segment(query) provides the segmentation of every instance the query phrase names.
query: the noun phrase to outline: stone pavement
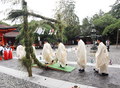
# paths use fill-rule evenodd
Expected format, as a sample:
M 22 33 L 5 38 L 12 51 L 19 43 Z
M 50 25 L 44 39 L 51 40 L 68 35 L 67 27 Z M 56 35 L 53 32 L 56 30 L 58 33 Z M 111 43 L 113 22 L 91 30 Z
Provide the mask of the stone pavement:
M 95 73 L 94 74 L 93 68 L 95 68 L 91 65 L 87 65 L 85 72 L 81 73 L 78 72 L 78 69 L 76 69 L 72 72 L 70 73 L 58 71 L 47 69 L 35 68 L 33 67 L 32 69 L 34 74 L 47 77 L 56 79 L 65 81 L 74 83 L 79 84 L 81 84 L 95 87 L 102 88 L 120 88 L 120 75 L 119 77 L 120 73 L 120 45 L 118 50 L 117 48 L 116 50 L 115 46 L 111 46 L 110 48 L 109 57 L 112 61 L 113 63 L 113 65 L 110 66 L 114 66 L 114 64 L 117 64 L 118 67 L 110 67 L 109 65 L 109 75 L 108 77 L 100 76 L 99 74 Z M 14 69 L 21 71 L 21 75 L 22 75 L 22 71 L 27 71 L 22 67 L 21 66 L 21 65 L 19 61 L 20 60 L 18 60 L 14 58 L 15 59 L 4 61 L 5 60 L 0 61 L 0 66 L 2 66 Z M 72 62 L 76 62 L 75 60 L 76 56 L 75 51 L 70 51 L 72 52 L 68 52 L 68 61 Z M 95 57 L 91 57 L 89 51 L 91 47 L 91 45 L 86 45 L 87 51 L 87 62 L 90 63 L 90 60 Z M 39 55 L 42 50 L 38 49 L 39 50 L 35 50 L 37 51 L 37 55 Z M 69 65 L 77 67 L 77 64 L 67 64 Z M 77 46 L 66 46 L 68 48 L 75 47 Z M 16 56 L 15 51 L 13 51 L 14 57 Z
M 23 79 L 16 78 L 16 77 L 8 75 L 4 73 L 1 73 L 0 71 L 0 88 L 47 88 L 47 87 L 42 86 L 28 81 Z
M 16 78 L 18 78 L 23 80 L 24 78 L 25 82 L 27 82 L 28 85 L 25 85 L 24 83 L 22 84 L 21 83 L 21 88 L 27 88 L 25 87 L 30 88 L 38 88 L 36 87 L 42 88 L 46 88 L 46 87 L 50 88 L 71 88 L 75 85 L 77 85 L 81 87 L 82 88 L 95 88 L 97 87 L 92 87 L 87 85 L 83 85 L 74 83 L 61 80 L 59 80 L 47 77 L 34 74 L 32 75 L 34 76 L 30 77 L 26 76 L 29 74 L 26 72 L 25 72 L 13 69 L 1 66 L 0 67 L 0 72 L 13 76 Z M 13 88 L 17 88 L 16 85 L 12 85 L 14 87 L 11 87 L 11 86 L 10 82 L 7 82 L 9 83 L 6 83 L 9 88 Z M 7 80 L 10 81 L 11 80 L 12 84 L 13 82 L 14 84 L 18 81 L 19 80 L 17 79 L 17 81 L 15 80 L 13 80 L 8 77 L 10 76 L 6 77 L 9 78 L 10 80 Z M 32 82 L 33 85 L 31 86 L 30 87 L 29 82 Z M 23 84 L 25 86 L 23 87 L 22 87 Z M 17 84 L 19 84 L 18 82 Z M 5 85 L 4 83 L 3 85 Z M 43 86 L 47 86 L 45 87 Z M 36 85 L 37 84 L 39 85 Z

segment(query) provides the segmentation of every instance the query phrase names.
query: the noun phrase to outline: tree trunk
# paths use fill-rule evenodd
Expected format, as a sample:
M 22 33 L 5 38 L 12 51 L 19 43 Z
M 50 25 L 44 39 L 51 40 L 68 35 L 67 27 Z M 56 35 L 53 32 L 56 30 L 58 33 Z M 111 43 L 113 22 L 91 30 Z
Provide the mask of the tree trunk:
M 119 34 L 119 28 L 117 31 L 117 35 L 116 46 L 116 50 L 118 48 L 118 44 Z
M 24 22 L 24 39 L 25 47 L 26 55 L 27 63 L 29 64 L 24 65 L 27 67 L 28 75 L 30 78 L 32 75 L 32 71 L 31 67 L 32 59 L 30 59 L 30 49 L 29 42 L 30 44 L 29 40 L 29 36 L 28 23 L 28 16 L 27 11 L 28 13 L 27 6 L 27 2 L 24 1 L 26 0 L 22 0 L 22 8 L 24 12 L 23 18 Z
M 32 70 L 31 66 L 27 68 L 29 78 L 30 77 L 32 77 Z

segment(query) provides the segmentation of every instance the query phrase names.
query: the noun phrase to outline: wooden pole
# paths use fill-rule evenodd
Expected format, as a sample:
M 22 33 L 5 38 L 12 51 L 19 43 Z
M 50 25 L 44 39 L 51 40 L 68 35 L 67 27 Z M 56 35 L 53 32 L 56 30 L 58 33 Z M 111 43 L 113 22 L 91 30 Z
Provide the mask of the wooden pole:
M 118 45 L 119 33 L 119 28 L 117 31 L 117 36 L 116 45 L 116 49 L 118 49 Z

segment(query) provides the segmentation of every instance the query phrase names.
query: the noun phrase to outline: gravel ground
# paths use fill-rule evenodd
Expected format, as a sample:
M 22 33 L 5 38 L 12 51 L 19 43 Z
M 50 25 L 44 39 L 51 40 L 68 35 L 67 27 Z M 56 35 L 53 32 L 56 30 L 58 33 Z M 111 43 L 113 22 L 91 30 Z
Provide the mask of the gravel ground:
M 41 86 L 28 81 L 21 79 L 16 78 L 12 76 L 2 73 L 0 73 L 0 88 L 46 88 L 48 87 Z

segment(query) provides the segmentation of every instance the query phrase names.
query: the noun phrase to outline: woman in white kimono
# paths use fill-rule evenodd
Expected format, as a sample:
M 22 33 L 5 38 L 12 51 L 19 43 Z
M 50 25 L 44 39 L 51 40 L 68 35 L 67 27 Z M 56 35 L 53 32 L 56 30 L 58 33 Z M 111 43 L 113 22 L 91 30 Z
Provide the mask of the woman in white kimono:
M 52 49 L 51 46 L 47 41 L 47 39 L 44 39 L 44 45 L 42 54 L 43 58 L 44 59 L 46 64 L 52 63 L 54 61 L 52 57 L 53 57 Z
M 77 60 L 76 58 L 78 66 L 79 67 L 79 71 L 84 72 L 86 65 L 86 52 L 85 43 L 81 40 L 83 39 L 79 39 L 81 38 L 77 35 L 75 38 L 78 43 L 78 47 L 77 51 L 76 55 L 77 53 Z
M 99 42 L 98 51 L 97 51 L 95 56 L 96 58 L 96 66 L 94 70 L 95 72 L 99 72 L 100 74 L 105 75 L 107 76 L 108 74 L 108 63 L 109 61 L 108 56 L 107 47 L 103 44 L 102 40 L 102 36 L 99 36 L 97 39 L 98 44 Z
M 57 40 L 58 44 L 58 50 L 56 54 L 58 60 L 60 65 L 60 67 L 65 67 L 67 64 L 67 55 L 65 46 L 62 44 L 60 39 Z

